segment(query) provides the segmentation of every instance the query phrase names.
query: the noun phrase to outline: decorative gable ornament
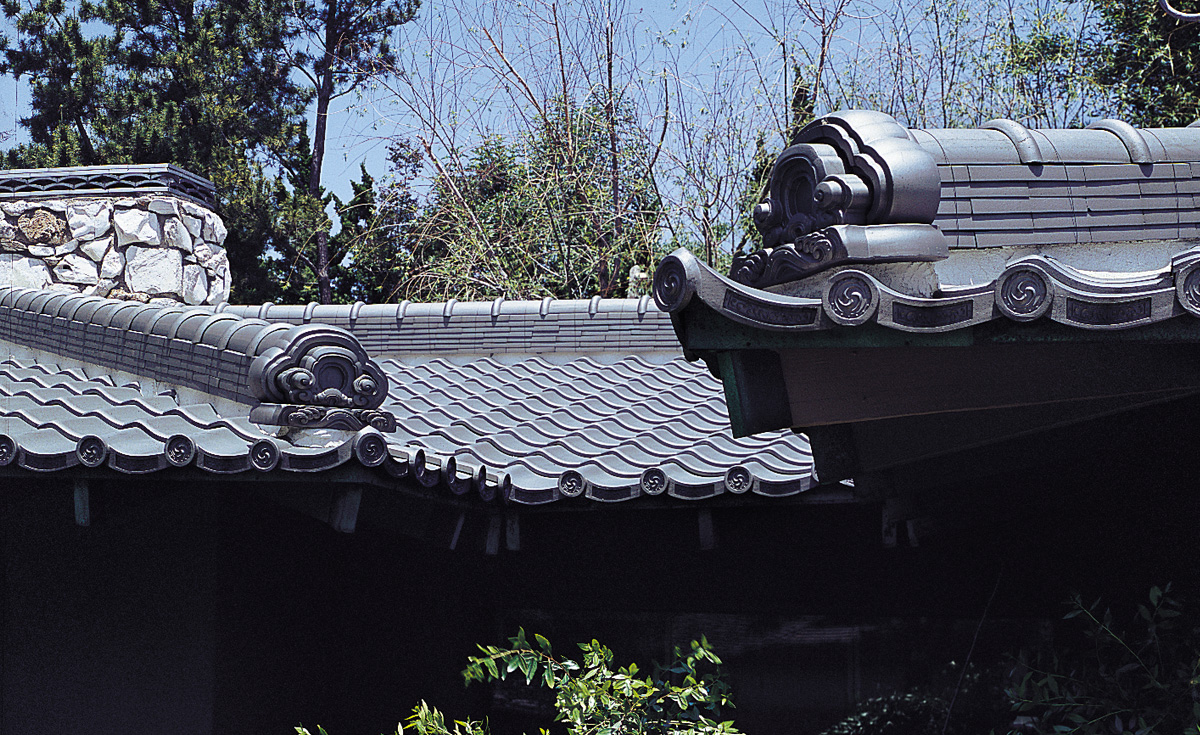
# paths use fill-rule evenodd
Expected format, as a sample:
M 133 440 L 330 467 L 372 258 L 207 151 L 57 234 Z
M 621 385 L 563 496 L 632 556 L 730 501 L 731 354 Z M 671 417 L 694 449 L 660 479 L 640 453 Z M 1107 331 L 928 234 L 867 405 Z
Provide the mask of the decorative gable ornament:
M 940 260 L 948 256 L 948 246 L 940 231 L 931 225 L 937 213 L 941 181 L 935 159 L 911 138 L 908 131 L 885 113 L 856 110 L 827 116 L 802 129 L 793 145 L 784 150 L 771 171 L 768 198 L 753 209 L 753 220 L 762 237 L 763 248 L 748 255 L 735 257 L 730 276 L 739 283 L 761 288 L 812 275 L 842 263 L 857 263 Z
M 1011 120 L 992 120 L 979 129 L 908 130 L 884 113 L 854 110 L 831 114 L 808 125 L 779 157 L 771 173 L 769 195 L 753 212 L 763 248 L 734 258 L 728 278 L 714 272 L 683 249 L 665 258 L 655 276 L 654 295 L 660 307 L 676 315 L 694 296 L 735 322 L 774 330 L 807 331 L 875 324 L 906 332 L 947 332 L 999 319 L 1026 322 L 1042 319 L 1089 330 L 1120 330 L 1158 322 L 1186 313 L 1200 316 L 1200 246 L 1200 128 L 1139 129 L 1116 119 L 1095 121 L 1084 130 L 1030 130 Z
M 250 367 L 251 389 L 264 403 L 251 410 L 251 422 L 305 428 L 331 428 L 355 431 L 368 427 L 390 433 L 396 429 L 395 416 L 379 409 L 386 397 L 387 380 L 382 371 L 368 356 L 356 338 L 342 330 L 325 326 L 307 325 L 288 329 L 281 344 L 269 348 L 256 357 Z

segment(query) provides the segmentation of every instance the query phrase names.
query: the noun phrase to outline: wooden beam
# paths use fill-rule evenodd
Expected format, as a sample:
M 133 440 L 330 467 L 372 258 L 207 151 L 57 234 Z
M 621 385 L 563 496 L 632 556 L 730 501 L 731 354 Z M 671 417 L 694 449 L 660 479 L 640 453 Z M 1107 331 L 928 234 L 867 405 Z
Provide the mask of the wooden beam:
M 488 519 L 488 525 L 485 546 L 485 554 L 491 556 L 495 556 L 499 551 L 501 531 L 501 517 L 498 515 L 491 515 Z
M 459 512 L 449 544 L 449 548 L 451 551 L 455 550 L 458 544 L 465 521 L 466 516 L 465 512 Z
M 344 533 L 354 533 L 356 529 L 357 519 L 363 492 L 361 487 L 343 488 L 335 491 L 328 524 L 335 530 Z
M 1058 404 L 1107 398 L 1134 397 L 1150 401 L 1200 389 L 1200 345 L 1117 343 L 1101 343 L 1055 343 L 987 344 L 968 347 L 785 350 L 780 353 L 784 385 L 778 396 L 789 401 L 792 427 L 808 427 L 958 412 Z
M 514 512 L 509 512 L 505 514 L 505 543 L 507 551 L 520 551 L 520 515 Z
M 698 524 L 700 548 L 703 550 L 713 550 L 716 546 L 716 540 L 711 510 L 707 508 L 703 508 L 698 511 Z
M 74 482 L 74 514 L 76 524 L 82 527 L 86 527 L 90 526 L 91 517 L 90 508 L 90 499 L 89 480 L 82 478 L 77 478 Z

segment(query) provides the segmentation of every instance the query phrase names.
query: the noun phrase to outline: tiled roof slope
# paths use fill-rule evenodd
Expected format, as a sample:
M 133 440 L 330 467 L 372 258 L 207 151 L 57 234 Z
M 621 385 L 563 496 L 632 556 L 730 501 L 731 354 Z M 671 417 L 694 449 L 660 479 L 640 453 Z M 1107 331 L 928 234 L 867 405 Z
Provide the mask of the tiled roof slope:
M 741 439 L 732 438 L 721 384 L 705 370 L 684 360 L 668 317 L 647 298 L 619 300 L 513 302 L 378 305 L 238 306 L 218 307 L 222 312 L 293 324 L 321 322 L 346 328 L 367 345 L 390 380 L 385 408 L 397 416 L 398 430 L 388 441 L 393 457 L 408 460 L 421 481 L 442 484 L 455 493 L 478 492 L 489 498 L 498 490 L 515 502 L 536 504 L 579 495 L 606 502 L 658 494 L 691 499 L 748 491 L 764 495 L 790 495 L 811 487 L 811 455 L 805 438 L 785 431 Z
M 333 450 L 294 446 L 267 436 L 243 416 L 222 417 L 211 404 L 181 401 L 171 390 L 149 394 L 137 383 L 119 384 L 107 375 L 89 376 L 79 369 L 63 368 L 53 363 L 7 358 L 0 362 L 0 463 L 43 472 L 77 467 L 109 467 L 122 473 L 143 473 L 192 464 L 208 472 L 224 474 L 251 470 L 304 469 L 313 466 L 327 467 L 349 459 L 350 444 Z
M 609 502 L 656 494 L 689 500 L 745 491 L 768 496 L 793 495 L 812 486 L 811 457 L 805 439 L 786 432 L 736 440 L 731 437 L 720 382 L 681 358 L 668 318 L 645 300 L 321 307 L 237 307 L 215 314 L 210 309 L 149 306 L 89 297 L 0 288 L 0 337 L 10 345 L 0 367 L 0 464 L 41 471 L 104 466 L 127 474 L 190 465 L 212 472 L 323 471 L 350 461 L 388 471 L 379 478 L 451 497 L 467 494 L 533 505 L 576 496 Z M 395 414 L 397 430 L 384 434 L 369 426 L 357 432 L 255 426 L 247 418 L 253 404 L 281 400 L 271 389 L 292 352 L 322 340 L 353 352 L 362 341 L 377 345 L 378 353 L 363 370 L 388 384 L 378 409 Z M 351 326 L 353 337 L 330 323 Z M 245 317 L 253 309 L 268 320 Z
M 1200 213 L 1194 199 L 1200 195 L 1200 128 L 1137 129 L 1122 121 L 1102 120 L 1085 130 L 1028 130 L 1013 121 L 994 121 L 985 129 L 911 129 L 910 136 L 933 157 L 941 178 L 940 201 L 934 223 L 948 238 L 950 247 L 981 247 L 1089 243 L 1200 237 Z
M 372 356 L 395 354 L 453 354 L 522 355 L 562 352 L 609 351 L 613 352 L 676 351 L 680 350 L 667 314 L 658 309 L 649 295 L 636 299 L 593 299 L 586 301 L 543 299 L 539 301 L 512 301 L 500 298 L 490 302 L 466 302 L 422 303 L 331 305 L 310 304 L 301 306 L 267 304 L 251 306 L 222 305 L 214 309 L 220 313 L 298 325 L 317 323 L 340 327 L 353 333 Z
M 482 486 L 479 473 L 503 472 L 502 489 L 511 486 L 512 501 L 534 504 L 583 495 L 604 502 L 660 494 L 687 499 L 711 497 L 725 491 L 787 496 L 810 486 L 811 457 L 805 440 L 786 432 L 743 439 L 732 439 L 720 384 L 706 372 L 677 357 L 663 360 L 634 355 L 608 362 L 584 355 L 560 362 L 533 356 L 512 362 L 486 357 L 459 364 L 445 357 L 426 361 L 383 360 L 391 385 L 386 405 L 398 415 L 398 437 L 390 442 L 394 455 L 421 446 L 428 458 L 436 456 L 446 478 L 448 460 L 453 459 L 454 477 L 449 489 L 460 493 Z

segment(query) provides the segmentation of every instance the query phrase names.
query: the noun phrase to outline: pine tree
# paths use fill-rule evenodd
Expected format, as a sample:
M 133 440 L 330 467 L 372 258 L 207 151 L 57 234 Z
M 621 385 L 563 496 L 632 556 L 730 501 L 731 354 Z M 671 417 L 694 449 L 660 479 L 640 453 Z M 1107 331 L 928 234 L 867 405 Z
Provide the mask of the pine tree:
M 30 80 L 32 114 L 20 122 L 29 132 L 31 142 L 6 152 L 6 164 L 15 167 L 115 164 L 174 163 L 215 181 L 219 212 L 230 231 L 226 244 L 234 277 L 234 298 L 251 301 L 270 298 L 276 293 L 265 264 L 269 252 L 286 249 L 292 235 L 281 228 L 276 212 L 291 197 L 289 185 L 311 162 L 303 115 L 312 94 L 290 78 L 296 62 L 290 0 L 239 0 L 235 2 L 171 2 L 163 0 L 109 0 L 68 4 L 58 0 L 39 0 L 26 6 L 16 0 L 5 0 L 0 7 L 19 29 L 16 43 L 4 38 L 0 72 Z

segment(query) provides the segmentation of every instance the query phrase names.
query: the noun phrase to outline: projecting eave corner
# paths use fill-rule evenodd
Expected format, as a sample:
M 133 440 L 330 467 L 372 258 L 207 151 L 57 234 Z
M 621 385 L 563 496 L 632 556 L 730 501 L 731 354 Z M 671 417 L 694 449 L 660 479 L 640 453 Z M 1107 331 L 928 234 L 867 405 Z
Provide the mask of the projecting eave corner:
M 739 437 L 786 427 L 809 435 L 821 480 L 840 478 L 1064 425 L 1200 394 L 1200 315 L 1194 295 L 1200 282 L 1200 253 L 1190 249 L 1157 271 L 1103 275 L 1072 270 L 1050 258 L 1033 256 L 1014 261 L 993 281 L 924 298 L 899 294 L 860 269 L 810 276 L 822 299 L 783 296 L 743 286 L 717 274 L 683 250 L 668 256 L 655 276 L 655 297 L 670 314 L 689 358 L 703 359 L 723 384 L 732 432 Z M 842 467 L 821 467 L 822 456 L 856 456 Z

